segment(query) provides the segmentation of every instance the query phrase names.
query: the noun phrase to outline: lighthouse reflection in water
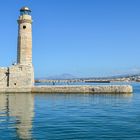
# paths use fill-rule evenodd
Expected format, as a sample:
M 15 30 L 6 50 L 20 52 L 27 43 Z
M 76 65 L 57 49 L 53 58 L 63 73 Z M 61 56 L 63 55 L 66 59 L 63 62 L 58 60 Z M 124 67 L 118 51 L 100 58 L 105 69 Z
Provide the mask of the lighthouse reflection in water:
M 0 94 L 0 132 L 1 134 L 0 139 L 12 138 L 19 139 L 30 139 L 32 138 L 31 134 L 32 126 L 32 120 L 34 116 L 34 96 L 30 94 L 10 94 L 4 95 L 6 94 Z
M 116 140 L 121 139 L 125 140 L 140 139 L 140 116 L 139 118 L 140 112 L 140 83 L 133 83 L 134 90 L 133 94 L 76 94 L 29 94 L 20 93 L 16 94 L 0 94 L 0 140 L 29 140 L 31 139 L 36 140 L 40 139 L 44 140 L 66 140 L 70 139 L 77 140 L 91 140 L 95 139 L 108 140 Z

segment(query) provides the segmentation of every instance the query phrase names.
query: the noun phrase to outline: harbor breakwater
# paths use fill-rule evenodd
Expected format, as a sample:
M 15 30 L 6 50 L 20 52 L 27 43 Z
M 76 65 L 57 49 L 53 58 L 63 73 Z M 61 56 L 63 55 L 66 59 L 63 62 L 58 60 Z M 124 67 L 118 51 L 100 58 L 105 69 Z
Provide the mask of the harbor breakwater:
M 31 92 L 34 93 L 104 93 L 102 94 L 107 93 L 105 94 L 110 93 L 114 94 L 121 93 L 132 93 L 133 91 L 133 90 L 132 86 L 128 85 L 108 85 L 92 86 L 74 85 L 70 86 L 70 85 L 68 86 L 61 85 L 57 86 L 38 86 L 32 87 L 32 88 Z
M 30 88 L 26 87 L 28 88 L 20 88 L 22 87 L 16 88 L 0 88 L 0 93 L 94 93 L 109 94 L 107 93 L 112 94 L 118 94 L 116 93 L 121 94 L 121 93 L 123 94 L 132 93 L 133 91 L 133 87 L 129 85 L 98 85 L 94 86 L 82 85 L 64 85 L 44 86 L 40 85 L 42 86 L 34 86 Z

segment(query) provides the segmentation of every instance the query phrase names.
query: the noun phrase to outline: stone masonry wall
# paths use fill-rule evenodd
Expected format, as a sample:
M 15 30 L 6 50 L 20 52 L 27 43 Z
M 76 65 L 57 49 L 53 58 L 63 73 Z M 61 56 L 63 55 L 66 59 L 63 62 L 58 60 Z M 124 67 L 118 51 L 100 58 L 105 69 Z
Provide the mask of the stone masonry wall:
M 23 15 L 19 17 L 18 24 L 19 24 L 18 31 L 18 44 L 17 59 L 17 63 L 20 64 L 31 64 L 32 66 L 32 17 L 29 15 Z
M 132 86 L 124 85 L 110 85 L 110 86 L 108 85 L 104 86 L 106 85 L 96 86 L 83 86 L 85 85 L 79 86 L 75 85 L 71 86 L 59 85 L 61 86 L 38 86 L 32 87 L 32 93 L 101 93 L 99 94 L 104 93 L 115 93 L 113 94 L 118 93 L 116 94 L 121 93 L 132 93 L 133 91 L 133 90 Z
M 24 65 L 17 65 L 15 66 L 11 66 L 9 69 L 10 74 L 9 75 L 9 86 L 10 88 L 14 88 L 18 87 L 18 88 L 20 87 L 22 88 L 25 87 L 23 88 L 28 87 L 32 87 L 33 85 L 33 81 L 34 79 L 33 74 L 33 70 L 32 66 Z
M 5 88 L 7 85 L 7 78 L 6 74 L 7 72 L 7 68 L 0 68 L 0 88 Z
M 25 91 L 25 93 L 27 89 L 27 91 L 31 90 L 31 88 L 34 84 L 34 74 L 33 67 L 29 65 L 16 65 L 6 68 L 0 68 L 0 92 L 13 91 L 13 92 L 16 91 L 16 92 L 19 91 Z M 21 90 L 22 89 L 24 90 Z

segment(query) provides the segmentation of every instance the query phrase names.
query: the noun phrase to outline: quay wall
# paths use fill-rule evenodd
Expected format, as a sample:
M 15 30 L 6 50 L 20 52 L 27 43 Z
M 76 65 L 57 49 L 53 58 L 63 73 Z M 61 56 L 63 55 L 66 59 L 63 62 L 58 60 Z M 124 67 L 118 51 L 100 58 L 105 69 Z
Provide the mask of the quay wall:
M 38 86 L 32 87 L 32 88 L 31 92 L 34 93 L 115 93 L 113 94 L 120 93 L 132 93 L 133 91 L 133 90 L 132 86 L 126 85 L 113 85 L 107 86 L 101 85 L 103 86 Z
M 5 87 L 7 88 L 0 88 L 0 93 L 20 93 L 18 94 L 23 93 L 31 93 L 31 88 L 26 87 L 24 88 L 17 88 L 19 87 L 15 88 L 9 88 Z

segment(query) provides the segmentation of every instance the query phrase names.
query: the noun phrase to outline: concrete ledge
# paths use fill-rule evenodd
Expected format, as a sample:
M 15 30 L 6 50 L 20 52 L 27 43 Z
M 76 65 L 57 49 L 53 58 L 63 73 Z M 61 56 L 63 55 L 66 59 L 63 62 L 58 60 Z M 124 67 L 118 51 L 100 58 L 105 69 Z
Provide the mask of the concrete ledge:
M 34 93 L 107 93 L 105 94 L 110 93 L 116 94 L 119 93 L 132 93 L 133 91 L 133 90 L 132 86 L 126 85 L 111 85 L 107 86 L 101 85 L 103 86 L 38 86 L 32 87 L 32 88 L 31 92 Z

